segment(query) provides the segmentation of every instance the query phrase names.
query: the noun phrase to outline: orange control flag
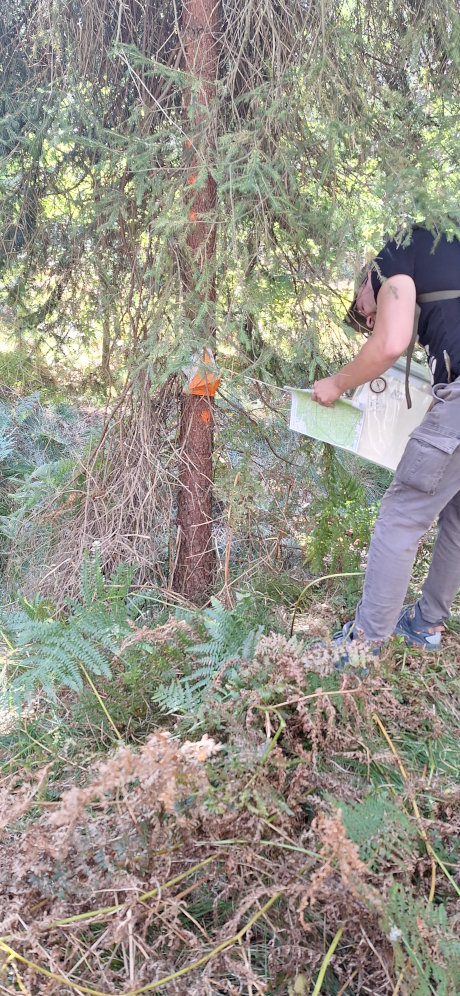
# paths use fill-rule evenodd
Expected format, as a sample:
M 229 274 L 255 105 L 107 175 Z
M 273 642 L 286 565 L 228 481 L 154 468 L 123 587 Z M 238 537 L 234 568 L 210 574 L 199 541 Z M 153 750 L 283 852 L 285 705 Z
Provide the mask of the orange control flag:
M 184 389 L 186 393 L 198 396 L 214 396 L 220 383 L 221 378 L 218 371 L 212 351 L 206 346 L 201 353 L 194 354 L 191 358 L 190 363 L 182 368 L 187 378 L 187 383 Z

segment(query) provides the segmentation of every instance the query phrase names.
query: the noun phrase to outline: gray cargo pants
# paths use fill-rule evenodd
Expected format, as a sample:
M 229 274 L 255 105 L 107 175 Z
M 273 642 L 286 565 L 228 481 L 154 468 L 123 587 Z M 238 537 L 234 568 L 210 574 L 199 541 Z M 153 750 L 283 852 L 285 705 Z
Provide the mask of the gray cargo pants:
M 433 626 L 442 625 L 448 616 L 453 601 L 460 587 L 460 376 L 453 383 L 437 385 L 433 388 L 434 404 L 422 422 L 412 433 L 396 471 L 394 479 L 383 500 L 370 545 L 362 599 L 357 607 L 355 620 L 357 629 L 362 630 L 366 640 L 384 641 L 392 634 L 404 602 L 419 541 L 438 516 L 438 531 L 428 575 L 423 586 L 420 607 L 424 621 Z

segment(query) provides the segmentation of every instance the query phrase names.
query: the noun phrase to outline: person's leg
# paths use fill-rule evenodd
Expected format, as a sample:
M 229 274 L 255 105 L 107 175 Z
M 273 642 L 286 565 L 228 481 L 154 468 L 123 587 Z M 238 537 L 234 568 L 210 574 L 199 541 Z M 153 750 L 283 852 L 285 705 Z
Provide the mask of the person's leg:
M 428 575 L 422 589 L 422 595 L 418 603 L 423 619 L 433 627 L 440 626 L 448 618 L 450 609 L 453 601 L 460 588 L 460 492 L 458 492 L 441 512 L 438 523 L 438 533 L 434 548 Z
M 357 607 L 355 621 L 356 631 L 362 631 L 366 641 L 382 642 L 389 638 L 395 628 L 406 594 L 420 539 L 430 526 L 434 518 L 427 502 L 419 503 L 418 515 L 414 515 L 414 499 L 419 497 L 417 493 L 395 481 L 384 497 L 369 548 L 366 572 L 362 597 Z
M 437 586 L 443 591 L 443 578 L 447 577 L 445 593 L 442 597 L 443 612 L 449 598 L 453 600 L 458 574 L 455 563 L 459 562 L 460 524 L 458 518 L 458 507 L 453 500 L 460 490 L 460 380 L 443 388 L 443 396 L 411 437 L 396 472 L 394 480 L 383 501 L 370 546 L 363 595 L 356 612 L 355 627 L 368 641 L 381 642 L 389 638 L 395 627 L 405 598 L 413 564 L 420 539 L 438 515 L 446 508 L 441 530 L 441 543 L 430 576 L 428 588 L 429 614 L 434 613 L 434 592 Z M 455 534 L 451 549 L 447 549 L 447 523 Z M 439 624 L 437 617 L 433 625 Z

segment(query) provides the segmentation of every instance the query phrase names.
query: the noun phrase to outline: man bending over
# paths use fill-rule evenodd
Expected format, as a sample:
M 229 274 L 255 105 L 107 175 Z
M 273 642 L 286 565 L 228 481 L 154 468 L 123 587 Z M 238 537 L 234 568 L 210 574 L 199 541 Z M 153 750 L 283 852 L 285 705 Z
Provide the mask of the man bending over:
M 418 327 L 418 341 L 425 347 L 432 376 L 434 401 L 420 426 L 413 431 L 395 473 L 394 479 L 383 500 L 370 545 L 362 598 L 357 607 L 354 621 L 345 624 L 339 638 L 345 642 L 344 662 L 350 659 L 351 641 L 359 639 L 374 655 L 393 632 L 403 635 L 408 645 L 436 649 L 440 646 L 442 629 L 460 585 L 460 288 L 460 245 L 460 241 L 442 236 L 436 244 L 433 235 L 424 228 L 416 227 L 407 248 L 390 241 L 373 262 L 357 294 L 354 309 L 371 334 L 355 358 L 333 375 L 314 382 L 313 399 L 323 406 L 331 406 L 343 393 L 383 374 L 407 348 L 411 341 L 417 300 L 421 309 Z M 419 541 L 438 516 L 438 531 L 428 575 L 422 589 L 422 596 L 414 605 L 402 610 Z M 429 293 L 431 301 L 422 300 Z

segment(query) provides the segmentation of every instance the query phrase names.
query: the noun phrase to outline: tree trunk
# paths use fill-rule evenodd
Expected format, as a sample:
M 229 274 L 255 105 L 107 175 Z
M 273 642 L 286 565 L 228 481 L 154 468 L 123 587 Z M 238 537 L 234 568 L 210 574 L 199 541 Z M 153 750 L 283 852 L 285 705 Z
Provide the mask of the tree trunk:
M 110 379 L 110 366 L 111 346 L 110 323 L 110 317 L 108 311 L 105 311 L 103 316 L 102 327 L 103 334 L 102 341 L 101 366 L 102 376 L 104 380 L 108 382 Z
M 184 55 L 184 69 L 199 81 L 198 89 L 184 94 L 184 130 L 188 136 L 184 146 L 184 157 L 186 168 L 186 202 L 189 226 L 186 257 L 182 274 L 185 312 L 190 323 L 195 321 L 199 312 L 203 317 L 200 335 L 204 346 L 215 338 L 215 309 L 216 184 L 209 172 L 199 189 L 195 189 L 197 174 L 208 160 L 211 143 L 209 136 L 210 105 L 214 98 L 218 63 L 218 40 L 219 9 L 217 0 L 183 0 L 182 35 Z M 184 394 L 182 398 L 180 431 L 181 465 L 178 498 L 176 566 L 172 586 L 195 601 L 202 601 L 208 595 L 213 573 L 214 559 L 212 544 L 212 483 L 213 405 L 212 398 Z

